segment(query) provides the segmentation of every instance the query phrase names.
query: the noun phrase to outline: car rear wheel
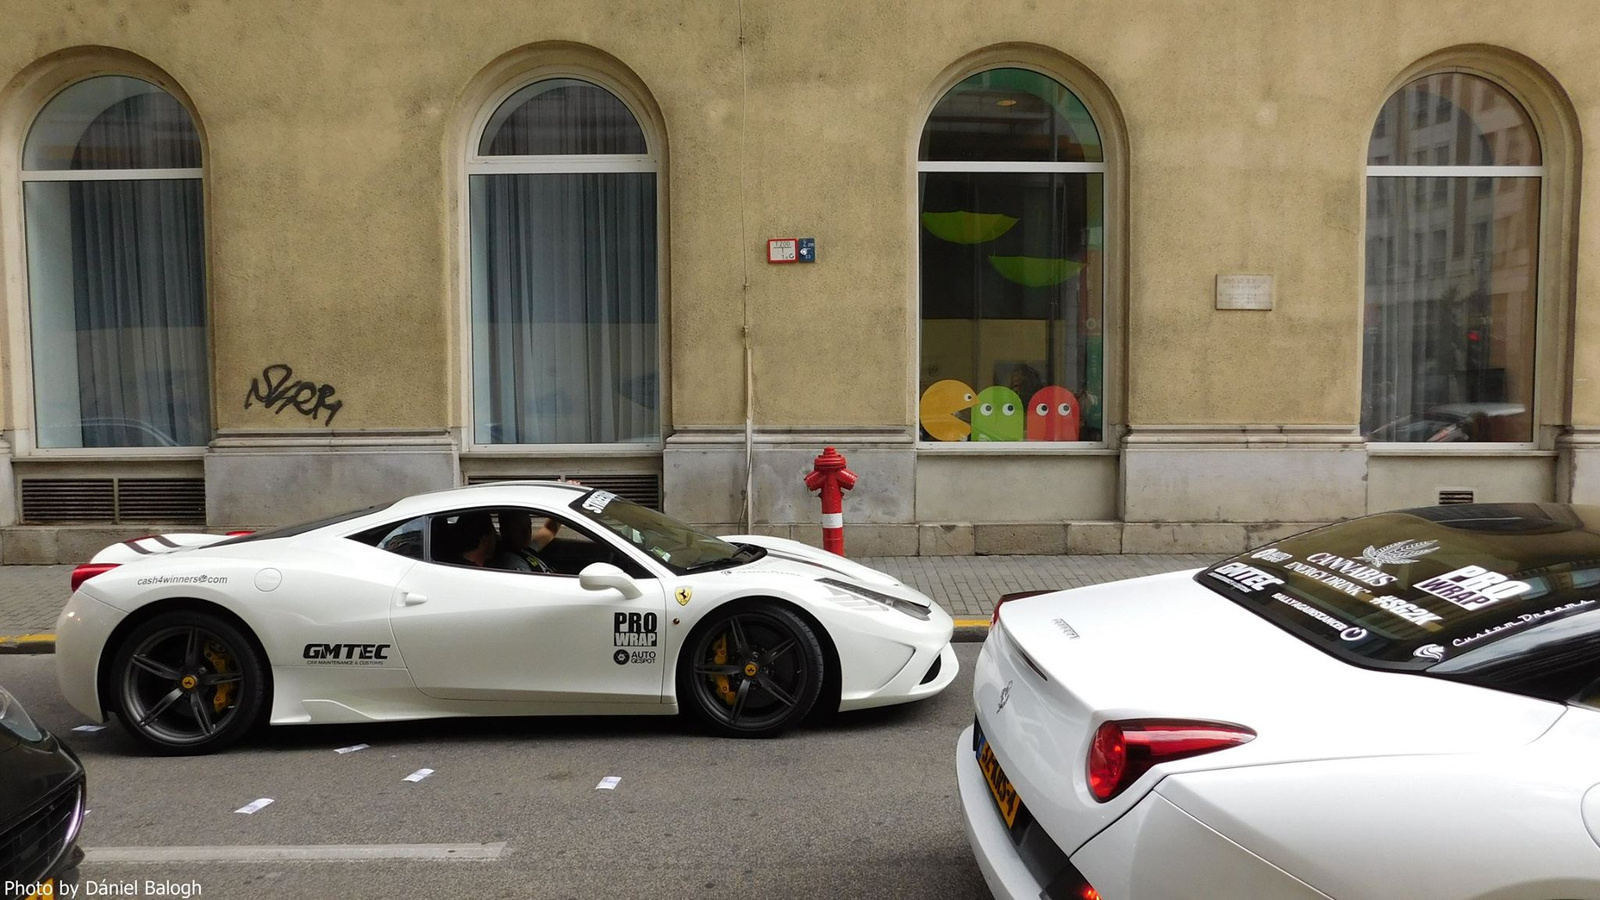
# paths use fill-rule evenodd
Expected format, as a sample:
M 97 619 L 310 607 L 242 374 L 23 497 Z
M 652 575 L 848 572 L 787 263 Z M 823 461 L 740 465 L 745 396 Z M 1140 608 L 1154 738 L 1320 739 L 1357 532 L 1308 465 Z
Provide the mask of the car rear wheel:
M 679 697 L 713 733 L 737 737 L 771 737 L 800 722 L 813 707 L 821 691 L 824 668 L 823 648 L 808 623 L 792 611 L 774 602 L 740 606 L 713 614 L 698 630 L 679 663 Z
M 145 747 L 164 755 L 204 754 L 221 750 L 238 740 L 259 720 L 266 701 L 268 675 L 254 644 L 234 625 L 221 617 L 202 612 L 181 611 L 159 615 L 135 627 L 120 644 L 113 658 L 109 685 L 117 714 L 130 733 Z

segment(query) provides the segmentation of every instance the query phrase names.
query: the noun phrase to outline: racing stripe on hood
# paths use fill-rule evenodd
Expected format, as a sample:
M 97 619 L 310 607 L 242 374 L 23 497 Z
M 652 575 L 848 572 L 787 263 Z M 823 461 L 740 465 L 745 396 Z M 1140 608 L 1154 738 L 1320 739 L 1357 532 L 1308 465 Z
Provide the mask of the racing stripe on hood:
M 856 580 L 854 576 L 842 570 L 810 558 L 788 554 L 778 550 L 767 549 L 767 557 L 781 559 L 827 570 L 852 581 Z

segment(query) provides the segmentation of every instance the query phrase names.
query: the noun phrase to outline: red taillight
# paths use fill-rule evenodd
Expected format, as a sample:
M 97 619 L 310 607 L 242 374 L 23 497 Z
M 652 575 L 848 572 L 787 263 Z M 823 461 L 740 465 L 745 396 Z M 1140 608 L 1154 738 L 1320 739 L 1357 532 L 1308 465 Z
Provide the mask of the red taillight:
M 86 580 L 116 568 L 118 564 L 91 564 L 77 565 L 70 576 L 71 591 L 75 593 Z
M 253 534 L 254 530 L 236 530 L 224 533 L 226 537 L 244 536 Z
M 1004 604 L 1010 601 L 1053 592 L 1048 590 L 1034 590 L 1028 591 L 1008 593 L 1003 595 L 998 599 L 994 608 L 991 620 L 991 627 L 997 624 L 999 619 L 1000 607 Z
M 1087 769 L 1089 788 L 1098 801 L 1109 800 L 1120 788 L 1126 768 L 1127 758 L 1124 734 L 1117 722 L 1107 721 L 1100 726 L 1095 733 L 1089 749 Z
M 1101 802 L 1108 801 L 1155 764 L 1216 751 L 1254 740 L 1256 733 L 1247 727 L 1223 723 L 1176 720 L 1127 720 L 1104 722 L 1095 733 L 1086 759 L 1089 790 Z

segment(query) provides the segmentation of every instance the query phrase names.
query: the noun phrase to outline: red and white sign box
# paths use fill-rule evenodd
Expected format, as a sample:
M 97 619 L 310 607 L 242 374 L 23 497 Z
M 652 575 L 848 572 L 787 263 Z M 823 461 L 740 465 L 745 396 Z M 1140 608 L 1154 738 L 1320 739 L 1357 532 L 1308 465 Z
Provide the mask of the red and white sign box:
M 798 263 L 798 238 L 774 238 L 767 241 L 767 258 L 769 263 Z

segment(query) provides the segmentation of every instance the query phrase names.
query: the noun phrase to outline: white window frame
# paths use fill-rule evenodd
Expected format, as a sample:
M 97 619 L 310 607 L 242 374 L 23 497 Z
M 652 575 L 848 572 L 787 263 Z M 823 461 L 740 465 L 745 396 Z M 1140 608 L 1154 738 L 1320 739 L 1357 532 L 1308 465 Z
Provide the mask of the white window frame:
M 989 455 L 1034 454 L 1059 455 L 1117 455 L 1110 439 L 1111 426 L 1104 413 L 1108 406 L 1109 383 L 1113 372 L 1113 343 L 1110 337 L 1106 241 L 1110 240 L 1110 194 L 1105 162 L 973 161 L 916 160 L 915 220 L 919 222 L 922 209 L 921 175 L 928 173 L 996 173 L 1101 174 L 1102 241 L 1100 275 L 1102 354 L 1101 406 L 1102 410 L 1101 440 L 1097 441 L 945 441 L 922 441 L 919 409 L 922 360 L 922 341 L 923 325 L 920 238 L 913 239 L 917 280 L 915 353 L 912 360 L 913 416 L 912 433 L 917 436 L 916 452 Z M 1102 157 L 1105 153 L 1104 132 L 1080 94 L 1061 78 L 1051 73 L 1013 63 L 1000 63 L 967 73 L 940 93 L 936 105 L 963 79 L 1001 68 L 1023 68 L 1048 78 L 1070 92 L 1087 111 L 1101 139 Z M 926 116 L 918 140 L 928 125 Z
M 663 296 L 666 274 L 665 216 L 659 146 L 650 118 L 643 113 L 638 102 L 618 83 L 594 72 L 555 66 L 527 73 L 500 89 L 480 108 L 467 135 L 468 144 L 458 190 L 460 199 L 460 297 L 458 324 L 463 352 L 459 369 L 462 418 L 460 451 L 464 456 L 491 457 L 501 456 L 566 458 L 575 456 L 617 458 L 659 458 L 665 447 L 668 380 L 666 376 L 667 334 Z M 475 422 L 472 269 L 473 265 L 471 177 L 478 175 L 515 174 L 572 174 L 577 173 L 655 173 L 657 302 L 658 434 L 655 440 L 611 443 L 477 443 Z M 554 79 L 578 80 L 606 90 L 627 108 L 645 138 L 645 155 L 589 154 L 535 156 L 487 156 L 479 153 L 484 132 L 495 112 L 516 93 L 533 84 Z
M 28 138 L 42 113 L 61 93 L 82 82 L 99 77 L 121 77 L 146 82 L 176 100 L 178 96 L 164 86 L 141 75 L 118 71 L 108 71 L 73 79 L 52 92 L 34 112 L 18 148 L 19 189 L 17 199 L 21 229 L 20 301 L 19 327 L 13 333 L 19 336 L 20 345 L 13 343 L 18 364 L 17 388 L 11 395 L 17 400 L 17 423 L 27 422 L 29 428 L 16 430 L 12 455 L 21 458 L 48 459 L 201 459 L 207 454 L 208 445 L 169 447 L 141 447 L 47 448 L 39 446 L 33 355 L 33 311 L 27 240 L 26 184 L 36 182 L 73 182 L 195 179 L 200 182 L 202 200 L 203 238 L 209 245 L 208 199 L 204 166 L 207 156 L 202 139 L 201 167 L 154 169 L 104 169 L 90 170 L 28 169 L 19 161 L 25 154 Z M 213 391 L 208 417 L 213 441 L 215 437 L 215 363 L 209 338 L 211 327 L 211 269 L 207 253 L 205 260 L 206 329 L 208 333 L 207 376 Z M 194 111 L 180 101 L 197 132 L 201 133 Z
M 1363 181 L 1364 214 L 1370 201 L 1365 195 L 1366 178 L 1539 178 L 1539 245 L 1535 257 L 1535 277 L 1531 401 L 1529 410 L 1531 438 L 1527 441 L 1507 442 L 1474 441 L 1431 444 L 1424 442 L 1369 441 L 1361 435 L 1369 454 L 1376 456 L 1436 456 L 1467 455 L 1479 457 L 1489 455 L 1556 455 L 1540 439 L 1542 373 L 1540 369 L 1540 321 L 1543 315 L 1545 234 L 1546 186 L 1546 167 L 1542 165 L 1367 165 Z M 1361 342 L 1361 367 L 1365 370 L 1365 337 Z M 1368 237 L 1363 215 L 1362 251 Z M 1364 279 L 1361 303 L 1365 304 L 1366 286 Z M 1505 86 L 1486 78 L 1502 90 Z M 1412 259 L 1409 264 L 1415 266 L 1418 262 Z M 1527 106 L 1517 99 L 1525 111 Z M 1383 100 L 1386 105 L 1392 94 Z

